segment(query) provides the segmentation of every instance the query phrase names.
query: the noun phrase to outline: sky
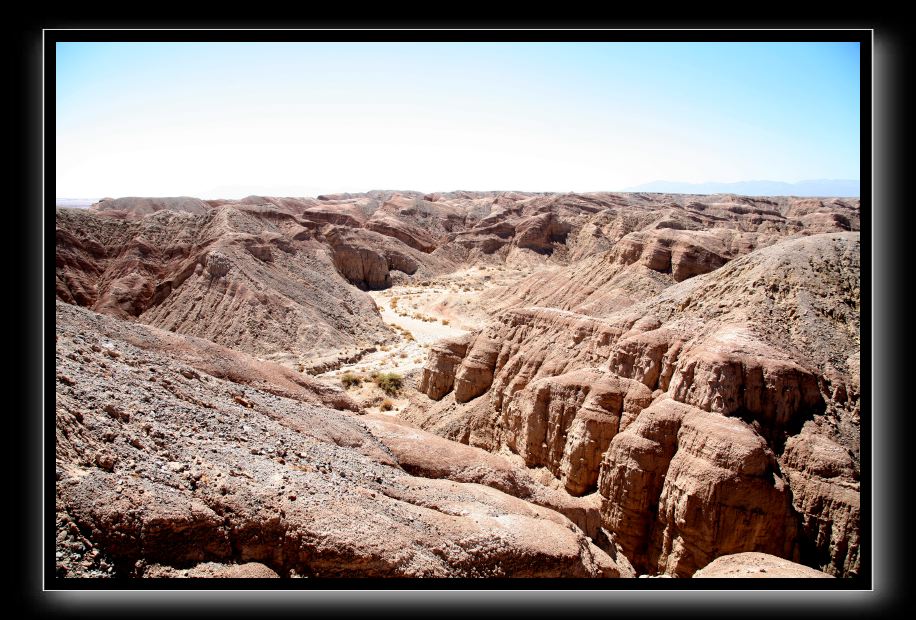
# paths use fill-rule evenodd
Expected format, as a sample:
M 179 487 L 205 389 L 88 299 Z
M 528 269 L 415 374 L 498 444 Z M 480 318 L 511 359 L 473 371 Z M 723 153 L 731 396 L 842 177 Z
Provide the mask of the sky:
M 419 190 L 612 191 L 657 180 L 693 183 L 758 180 L 859 179 L 860 150 L 859 43 L 84 43 L 57 43 L 56 92 L 56 197 L 179 196 L 239 198 L 249 195 L 301 196 L 380 189 Z

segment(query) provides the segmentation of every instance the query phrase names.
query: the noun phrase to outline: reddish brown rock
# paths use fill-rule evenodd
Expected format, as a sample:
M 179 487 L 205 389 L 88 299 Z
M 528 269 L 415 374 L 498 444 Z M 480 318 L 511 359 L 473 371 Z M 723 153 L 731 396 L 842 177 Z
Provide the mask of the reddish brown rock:
M 659 388 L 666 391 L 675 369 L 675 364 L 681 352 L 682 338 L 680 334 L 664 329 L 653 329 L 625 334 L 616 344 L 610 362 L 610 369 L 621 376 L 630 377 L 641 382 L 651 389 Z
M 356 245 L 343 233 L 343 229 L 330 229 L 323 232 L 324 236 L 332 244 L 334 264 L 344 278 L 363 289 L 382 289 L 390 287 L 391 283 L 389 263 L 383 254 L 368 247 Z
M 127 197 L 125 198 L 106 198 L 91 206 L 90 210 L 111 216 L 126 219 L 141 218 L 145 216 L 162 210 L 176 212 L 189 213 L 197 215 L 204 214 L 210 209 L 210 205 L 200 199 L 189 197 L 167 197 L 161 198 Z
M 558 245 L 565 243 L 567 236 L 571 229 L 571 224 L 560 221 L 555 213 L 549 212 L 520 221 L 515 228 L 515 245 L 520 248 L 530 249 L 543 254 L 551 254 Z
M 548 437 L 548 422 L 567 435 L 584 402 L 582 385 L 556 396 L 550 383 L 576 372 L 609 371 L 666 394 L 663 416 L 650 415 L 643 424 L 638 421 L 656 407 L 620 417 L 599 477 L 599 490 L 606 499 L 602 514 L 604 525 L 635 565 L 651 572 L 688 575 L 720 553 L 761 550 L 845 576 L 858 573 L 858 460 L 857 335 L 858 315 L 858 236 L 854 233 L 833 233 L 774 242 L 768 237 L 756 237 L 755 244 L 773 244 L 735 259 L 709 274 L 695 276 L 600 318 L 541 306 L 504 311 L 471 342 L 464 364 L 471 372 L 464 398 L 445 398 L 434 414 L 410 414 L 421 424 L 444 429 L 435 416 L 448 421 L 448 436 L 495 451 L 504 444 L 527 460 L 556 469 L 557 453 L 568 444 L 555 440 L 530 443 L 528 438 Z M 809 422 L 830 429 L 835 442 L 850 454 L 840 475 L 826 476 L 813 457 L 810 470 L 792 455 L 803 445 L 797 434 Z M 720 218 L 730 214 L 791 231 L 793 225 L 772 209 L 722 202 L 705 211 Z M 732 253 L 741 236 L 716 235 Z
M 643 410 L 633 423 L 614 437 L 601 465 L 598 485 L 602 500 L 601 514 L 604 526 L 614 535 L 614 539 L 637 569 L 646 570 L 655 565 L 655 558 L 649 559 L 649 543 L 656 526 L 656 516 L 659 510 L 659 500 L 670 463 L 677 449 L 677 436 L 682 420 L 691 411 L 690 407 L 665 399 Z
M 374 217 L 366 223 L 365 227 L 369 230 L 398 239 L 408 246 L 426 253 L 432 252 L 436 247 L 436 242 L 421 230 L 411 227 L 392 217 Z
M 456 369 L 465 357 L 471 338 L 466 336 L 456 339 L 438 341 L 430 350 L 429 358 L 423 369 L 422 379 L 417 389 L 435 400 L 439 400 L 453 389 L 455 379 Z
M 580 495 L 594 488 L 597 481 L 601 458 L 618 430 L 621 418 L 625 413 L 634 416 L 651 402 L 651 392 L 638 382 L 584 370 L 534 381 L 516 395 L 503 417 L 503 440 L 510 449 L 523 457 L 528 466 L 547 466 L 564 484 L 567 491 L 574 495 Z
M 786 353 L 766 345 L 755 338 L 746 329 L 727 326 L 680 356 L 671 380 L 670 388 L 673 398 L 708 411 L 713 411 L 727 415 L 738 414 L 760 421 L 771 439 L 777 439 L 797 416 L 809 416 L 824 405 L 815 374 L 790 359 Z
M 488 390 L 491 384 L 499 350 L 498 342 L 482 337 L 478 337 L 470 345 L 467 353 L 456 370 L 454 379 L 455 393 L 455 398 L 459 403 L 468 401 L 478 396 Z
M 169 356 L 176 371 L 189 381 L 205 382 L 206 378 L 194 372 L 192 368 L 213 377 L 252 387 L 302 402 L 325 405 L 337 409 L 356 411 L 359 407 L 339 386 L 328 384 L 279 364 L 263 361 L 203 339 L 173 333 L 144 325 L 121 322 L 105 316 L 57 302 L 57 315 L 71 321 L 77 321 L 91 329 L 94 334 L 108 342 L 123 342 L 143 350 Z M 105 405 L 117 413 L 111 416 L 117 420 L 129 416 L 120 406 Z M 69 377 L 60 379 L 61 383 L 73 385 L 75 380 Z M 108 346 L 98 347 L 106 354 L 112 351 Z M 155 380 L 156 372 L 151 371 L 151 379 Z
M 791 505 L 788 485 L 780 476 L 774 455 L 764 440 L 742 421 L 712 413 L 696 411 L 685 416 L 678 431 L 676 451 L 667 470 L 659 501 L 659 508 L 649 550 L 649 561 L 656 564 L 658 571 L 678 576 L 688 576 L 717 556 L 744 551 L 759 551 L 797 560 L 796 523 Z
M 59 304 L 57 398 L 58 575 L 222 574 L 223 569 L 257 562 L 278 575 L 467 576 L 629 575 L 627 555 L 642 572 L 686 576 L 720 556 L 748 551 L 771 553 L 843 577 L 859 573 L 859 218 L 857 201 L 632 194 L 421 193 L 378 191 L 309 198 L 261 197 L 193 203 L 127 199 L 82 213 L 60 208 L 57 214 L 57 298 L 62 302 L 84 305 L 109 317 Z M 342 392 L 292 370 L 327 368 L 358 356 L 389 336 L 373 303 L 359 290 L 419 281 L 477 264 L 533 270 L 521 284 L 483 296 L 493 319 L 477 334 L 434 346 L 419 382 L 421 392 L 400 415 L 463 446 L 406 426 L 358 419 L 336 410 L 356 407 Z
M 57 397 L 56 502 L 63 530 L 73 524 L 105 562 L 90 570 L 107 570 L 114 577 L 142 576 L 151 565 L 151 576 L 189 569 L 189 576 L 226 574 L 211 564 L 236 565 L 259 563 L 280 576 L 539 576 L 612 577 L 630 573 L 587 539 L 582 530 L 560 514 L 486 486 L 409 475 L 355 416 L 212 377 L 205 381 L 183 376 L 164 353 L 141 349 L 124 340 L 98 336 L 86 321 L 89 311 L 74 308 L 57 316 L 58 367 L 74 384 L 59 383 Z M 129 406 L 129 418 L 113 419 L 97 399 Z M 94 573 L 75 561 L 62 567 L 68 577 Z M 121 354 L 114 358 L 91 346 L 104 337 Z M 102 450 L 116 457 L 112 467 L 101 467 L 93 457 Z M 59 554 L 79 543 L 62 532 Z M 247 406 L 236 402 L 241 389 Z
M 613 249 L 614 260 L 626 265 L 639 263 L 654 271 L 671 274 L 675 281 L 679 282 L 694 276 L 717 269 L 727 262 L 729 253 L 723 244 L 723 239 L 718 236 L 702 232 L 690 232 L 664 228 L 635 233 L 624 237 Z
M 122 319 L 134 320 L 174 332 L 201 337 L 236 350 L 281 361 L 293 366 L 307 354 L 326 354 L 376 343 L 388 333 L 371 302 L 338 274 L 321 241 L 288 238 L 282 231 L 294 232 L 302 229 L 291 216 L 274 211 L 281 219 L 272 219 L 248 206 L 225 205 L 201 215 L 160 211 L 139 219 L 121 220 L 76 210 L 61 209 L 57 216 L 59 228 L 57 278 L 58 297 Z
M 692 578 L 831 578 L 831 576 L 815 569 L 768 554 L 756 552 L 748 552 L 721 556 L 693 574 Z
M 801 526 L 805 534 L 801 551 L 802 561 L 832 575 L 845 576 L 858 574 L 860 563 L 860 489 L 857 463 L 848 450 L 826 435 L 829 431 L 809 422 L 800 434 L 789 439 L 780 461 L 792 490 L 794 507 L 801 516 Z

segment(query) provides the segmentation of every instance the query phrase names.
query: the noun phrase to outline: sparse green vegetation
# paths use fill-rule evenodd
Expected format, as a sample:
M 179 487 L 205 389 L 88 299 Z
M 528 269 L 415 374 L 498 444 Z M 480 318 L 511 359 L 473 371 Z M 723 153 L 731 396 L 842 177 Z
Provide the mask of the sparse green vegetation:
M 390 396 L 396 396 L 400 391 L 403 385 L 403 378 L 400 374 L 387 372 L 388 373 L 373 373 L 371 379 L 384 392 Z
M 361 384 L 364 379 L 364 377 L 355 374 L 351 372 L 347 372 L 340 376 L 341 382 L 345 389 L 348 389 L 352 387 L 361 385 Z

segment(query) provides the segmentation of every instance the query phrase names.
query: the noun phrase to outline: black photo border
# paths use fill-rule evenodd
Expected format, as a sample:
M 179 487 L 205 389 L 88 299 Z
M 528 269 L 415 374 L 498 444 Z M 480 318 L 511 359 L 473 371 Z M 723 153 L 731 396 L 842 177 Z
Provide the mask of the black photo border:
M 561 611 L 571 604 L 605 607 L 608 612 L 649 608 L 686 611 L 699 605 L 725 612 L 733 604 L 750 604 L 741 614 L 770 615 L 783 604 L 809 616 L 828 609 L 835 615 L 887 609 L 903 601 L 904 566 L 899 510 L 888 504 L 906 489 L 901 467 L 904 409 L 896 398 L 902 347 L 899 334 L 900 305 L 895 302 L 902 231 L 895 223 L 904 200 L 902 177 L 906 158 L 905 43 L 893 19 L 837 20 L 825 30 L 812 20 L 799 25 L 734 23 L 662 25 L 645 22 L 502 22 L 497 25 L 400 22 L 365 24 L 339 22 L 261 23 L 256 26 L 219 24 L 214 30 L 202 19 L 189 26 L 170 24 L 105 23 L 39 19 L 17 32 L 21 156 L 15 167 L 22 190 L 18 259 L 13 259 L 25 303 L 19 304 L 23 363 L 17 368 L 24 404 L 17 426 L 22 433 L 20 490 L 22 514 L 20 591 L 28 608 L 42 613 L 116 615 L 155 612 L 178 607 L 222 609 L 222 613 L 255 613 L 266 605 L 305 610 L 327 609 L 340 605 L 423 607 L 427 605 L 484 606 L 498 613 L 503 605 Z M 838 580 L 703 580 L 600 580 L 256 580 L 169 580 L 118 581 L 56 578 L 54 574 L 54 320 L 54 232 L 50 216 L 54 211 L 54 45 L 60 41 L 298 41 L 857 41 L 861 42 L 862 366 L 862 573 L 858 578 Z

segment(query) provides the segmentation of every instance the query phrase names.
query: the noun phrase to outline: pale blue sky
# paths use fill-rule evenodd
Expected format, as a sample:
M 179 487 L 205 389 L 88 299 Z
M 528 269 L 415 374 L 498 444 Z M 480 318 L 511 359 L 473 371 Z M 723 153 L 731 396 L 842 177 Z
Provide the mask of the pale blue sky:
M 484 44 L 402 43 L 57 43 L 57 197 L 194 195 L 205 198 L 240 197 L 250 194 L 301 195 L 373 189 L 579 191 L 614 190 L 659 179 L 689 182 L 758 180 L 859 179 L 859 45 L 854 43 L 527 43 Z

